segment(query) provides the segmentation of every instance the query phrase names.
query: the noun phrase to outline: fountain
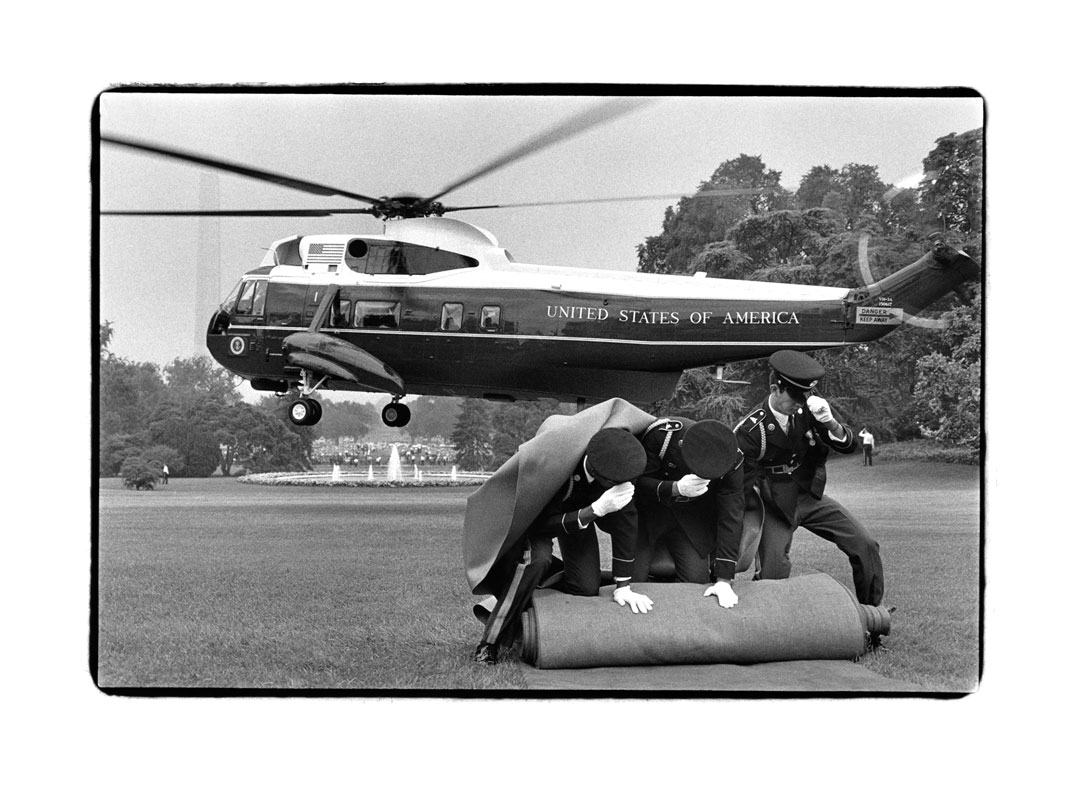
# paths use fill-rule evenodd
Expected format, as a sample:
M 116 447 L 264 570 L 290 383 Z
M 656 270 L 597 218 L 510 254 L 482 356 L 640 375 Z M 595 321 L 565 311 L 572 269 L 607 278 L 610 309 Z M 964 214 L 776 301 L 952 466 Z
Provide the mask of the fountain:
M 393 444 L 387 467 L 386 479 L 389 481 L 402 481 L 401 463 L 397 445 Z
M 457 465 L 453 465 L 448 473 L 438 470 L 425 472 L 419 465 L 413 464 L 412 476 L 403 475 L 401 458 L 398 447 L 395 443 L 390 448 L 385 477 L 375 475 L 374 465 L 369 463 L 366 477 L 361 471 L 347 472 L 340 463 L 333 463 L 330 470 L 317 471 L 273 472 L 246 475 L 240 478 L 241 482 L 255 484 L 351 487 L 383 487 L 388 485 L 399 487 L 480 486 L 491 474 L 481 472 L 460 472 Z M 381 468 L 381 457 L 378 463 Z

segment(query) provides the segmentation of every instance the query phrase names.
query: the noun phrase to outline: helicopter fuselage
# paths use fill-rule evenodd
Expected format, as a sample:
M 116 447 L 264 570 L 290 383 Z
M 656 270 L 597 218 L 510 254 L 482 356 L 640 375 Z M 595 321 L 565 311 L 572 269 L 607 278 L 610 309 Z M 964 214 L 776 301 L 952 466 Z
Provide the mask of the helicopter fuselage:
M 212 319 L 207 338 L 208 349 L 221 365 L 251 382 L 255 389 L 281 391 L 319 376 L 322 389 L 396 391 L 365 375 L 335 376 L 338 364 L 357 375 L 358 368 L 331 351 L 320 353 L 297 345 L 316 334 L 328 349 L 344 349 L 342 341 L 383 363 L 410 394 L 469 396 L 508 400 L 547 397 L 587 403 L 617 396 L 642 404 L 668 396 L 683 370 L 763 357 L 785 347 L 807 351 L 873 341 L 902 323 L 905 312 L 913 313 L 972 275 L 969 269 L 927 282 L 921 272 L 900 278 L 889 289 L 852 289 L 518 264 L 485 230 L 450 218 L 426 218 L 389 222 L 383 235 L 329 235 L 294 237 L 274 243 L 260 267 L 248 273 Z M 934 269 L 931 259 L 921 269 Z

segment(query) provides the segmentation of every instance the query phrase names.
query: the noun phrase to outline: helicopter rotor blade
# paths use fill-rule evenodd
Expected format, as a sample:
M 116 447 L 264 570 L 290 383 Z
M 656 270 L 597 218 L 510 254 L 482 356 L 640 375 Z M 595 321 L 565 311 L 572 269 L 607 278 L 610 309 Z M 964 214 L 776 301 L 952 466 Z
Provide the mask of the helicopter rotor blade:
M 100 215 L 142 216 L 209 217 L 325 217 L 344 214 L 375 214 L 374 210 L 366 208 L 351 208 L 347 209 L 291 209 L 269 210 L 178 210 L 156 211 L 101 211 Z
M 287 187 L 318 195 L 347 197 L 373 204 L 377 203 L 379 199 L 339 188 L 308 181 L 219 159 L 212 158 L 180 149 L 167 147 L 127 138 L 103 134 L 100 138 L 102 142 L 124 147 L 144 153 L 174 159 Z
M 613 202 L 647 201 L 654 200 L 669 200 L 685 198 L 718 197 L 759 194 L 765 191 L 757 188 L 735 188 L 731 189 L 709 190 L 689 195 L 682 193 L 661 194 L 634 196 L 627 196 L 538 202 L 516 203 L 464 206 L 444 206 L 444 212 L 484 209 L 516 208 L 567 205 L 590 204 Z
M 594 127 L 607 122 L 650 103 L 651 99 L 626 97 L 614 99 L 592 107 L 532 138 L 449 185 L 436 194 L 424 199 L 423 203 L 428 204 L 457 189 L 481 177 L 550 146 L 556 143 L 581 134 Z

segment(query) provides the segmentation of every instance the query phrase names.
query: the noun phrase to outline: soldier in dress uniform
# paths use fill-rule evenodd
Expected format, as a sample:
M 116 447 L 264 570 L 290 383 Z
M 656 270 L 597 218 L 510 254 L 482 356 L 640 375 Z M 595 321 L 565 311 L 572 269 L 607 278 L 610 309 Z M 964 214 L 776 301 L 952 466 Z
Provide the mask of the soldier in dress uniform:
M 743 499 L 742 454 L 730 429 L 718 421 L 709 419 L 698 422 L 684 418 L 661 418 L 650 425 L 641 437 L 647 460 L 645 470 L 635 485 L 635 498 L 639 512 L 639 527 L 633 581 L 647 582 L 655 550 L 662 545 L 666 546 L 674 562 L 676 579 L 682 582 L 709 584 L 704 596 L 716 596 L 721 607 L 730 608 L 739 601 L 731 586 L 736 570 L 742 533 Z
M 836 420 L 827 401 L 812 390 L 826 373 L 822 366 L 806 354 L 786 349 L 770 356 L 770 397 L 735 426 L 736 439 L 745 456 L 743 474 L 747 508 L 760 507 L 754 488 L 758 487 L 765 512 L 758 551 L 756 579 L 780 579 L 789 577 L 791 566 L 789 553 L 795 528 L 801 526 L 837 545 L 850 559 L 857 599 L 862 604 L 880 605 L 885 588 L 878 543 L 843 506 L 823 494 L 826 481 L 825 461 L 831 448 L 841 453 L 854 453 L 861 444 L 852 429 Z
M 507 582 L 487 620 L 481 641 L 474 653 L 474 661 L 490 664 L 497 663 L 499 646 L 512 643 L 519 616 L 531 600 L 533 592 L 551 566 L 553 551 L 552 539 L 558 539 L 562 557 L 564 578 L 559 588 L 568 593 L 581 596 L 598 596 L 601 582 L 600 555 L 596 527 L 611 535 L 612 571 L 615 581 L 613 598 L 620 606 L 628 604 L 634 613 L 646 613 L 654 606 L 650 598 L 630 589 L 638 524 L 637 513 L 633 503 L 634 481 L 645 469 L 646 455 L 638 439 L 625 428 L 604 428 L 593 435 L 575 469 L 518 541 L 517 546 L 503 556 L 502 564 L 508 566 L 498 577 Z

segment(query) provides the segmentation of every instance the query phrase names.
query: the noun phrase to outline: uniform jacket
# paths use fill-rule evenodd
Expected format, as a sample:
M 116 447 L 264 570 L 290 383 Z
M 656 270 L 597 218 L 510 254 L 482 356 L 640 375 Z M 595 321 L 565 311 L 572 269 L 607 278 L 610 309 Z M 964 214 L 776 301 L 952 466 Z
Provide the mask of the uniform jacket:
M 805 406 L 789 419 L 793 424 L 791 434 L 785 433 L 766 400 L 736 425 L 735 436 L 744 455 L 743 486 L 748 506 L 753 502 L 752 488 L 758 484 L 764 500 L 774 503 L 789 519 L 794 519 L 799 493 L 806 493 L 817 499 L 821 499 L 826 483 L 825 464 L 830 448 L 842 453 L 852 453 L 860 448 L 858 437 L 849 426 L 841 424 L 843 436 L 840 440 L 832 439 L 827 427 L 817 421 Z
M 691 472 L 684 460 L 678 443 L 682 436 L 696 421 L 675 418 L 682 427 L 669 433 L 667 429 L 674 424 L 656 426 L 645 433 L 641 439 L 647 455 L 646 469 L 634 488 L 639 512 L 639 530 L 649 531 L 650 541 L 655 541 L 656 535 L 666 523 L 665 516 L 669 513 L 683 529 L 699 555 L 710 554 L 710 568 L 714 576 L 729 580 L 734 579 L 743 529 L 743 472 L 741 464 L 721 478 L 712 480 L 705 494 L 691 499 L 678 495 L 674 488 L 677 481 Z
M 655 418 L 621 399 L 610 399 L 571 416 L 554 415 L 545 420 L 535 437 L 520 446 L 518 452 L 503 464 L 495 474 L 468 498 L 463 532 L 463 546 L 466 575 L 471 589 L 476 594 L 499 594 L 505 582 L 503 575 L 507 565 L 502 562 L 537 519 L 566 486 L 585 453 L 588 442 L 598 430 L 609 427 L 624 428 L 638 436 Z
M 607 490 L 595 480 L 590 482 L 582 459 L 569 478 L 557 492 L 528 530 L 531 535 L 556 538 L 582 530 L 578 517 L 578 511 L 590 505 Z M 632 500 L 625 508 L 596 519 L 596 527 L 610 534 L 612 539 L 613 575 L 617 578 L 628 578 L 632 575 L 634 554 L 639 524 L 637 511 Z

